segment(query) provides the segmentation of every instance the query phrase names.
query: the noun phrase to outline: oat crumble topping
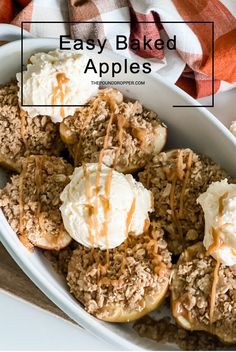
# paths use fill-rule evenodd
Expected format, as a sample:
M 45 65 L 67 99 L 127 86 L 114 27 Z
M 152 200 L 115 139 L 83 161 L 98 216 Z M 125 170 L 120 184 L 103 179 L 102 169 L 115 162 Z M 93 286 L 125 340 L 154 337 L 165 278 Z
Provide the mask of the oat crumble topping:
M 180 149 L 161 153 L 153 158 L 146 166 L 144 171 L 139 174 L 139 178 L 145 187 L 151 190 L 154 196 L 154 205 L 155 209 L 154 218 L 159 221 L 165 232 L 165 237 L 170 251 L 175 254 L 179 254 L 190 245 L 203 239 L 204 231 L 204 215 L 200 205 L 196 201 L 199 195 L 206 191 L 210 183 L 226 178 L 230 179 L 224 170 L 222 169 L 209 158 L 205 156 L 198 155 L 189 149 Z M 187 164 L 190 153 L 192 153 L 191 168 L 189 168 L 189 173 L 187 178 Z M 173 209 L 171 206 L 171 194 L 173 190 Z M 180 211 L 181 195 L 183 191 L 182 200 L 182 211 Z M 175 218 L 173 220 L 173 212 Z M 184 185 L 186 179 L 186 184 Z
M 45 249 L 59 249 L 65 247 L 70 241 L 70 237 L 65 230 L 63 224 L 59 208 L 61 203 L 60 198 L 60 194 L 69 180 L 69 176 L 72 172 L 72 166 L 70 165 L 61 158 L 44 156 L 32 156 L 24 159 L 21 174 L 12 176 L 10 181 L 0 192 L 0 205 L 11 227 L 18 235 L 21 240 L 26 243 L 28 239 L 30 243 Z
M 129 235 L 127 240 L 118 247 L 109 251 L 109 263 L 107 266 L 106 252 L 98 249 L 89 249 L 80 245 L 73 253 L 69 265 L 67 280 L 71 291 L 76 298 L 84 305 L 86 310 L 100 318 L 105 318 L 109 311 L 110 306 L 117 304 L 127 309 L 140 311 L 144 309 L 145 299 L 146 295 L 159 295 L 169 281 L 171 270 L 171 258 L 167 248 L 166 242 L 162 239 L 162 231 L 157 224 L 153 224 L 148 232 L 139 236 Z
M 17 83 L 13 82 L 0 87 L 0 164 L 13 170 L 20 171 L 22 158 L 33 154 L 52 155 L 58 155 L 63 148 L 63 144 L 60 138 L 58 125 L 52 123 L 50 117 L 46 116 L 38 116 L 34 118 L 30 118 L 27 114 L 20 111 L 17 94 L 18 90 Z
M 182 350 L 222 350 L 226 345 L 219 340 L 232 344 L 236 342 L 236 266 L 227 267 L 221 264 L 219 269 L 213 318 L 211 325 L 209 315 L 213 278 L 216 262 L 211 256 L 206 256 L 202 242 L 204 231 L 204 217 L 202 208 L 195 202 L 199 195 L 205 191 L 210 183 L 228 178 L 229 182 L 233 182 L 221 168 L 206 156 L 198 155 L 189 149 L 174 150 L 158 154 L 165 145 L 166 137 L 166 128 L 158 118 L 157 114 L 144 108 L 138 101 L 125 101 L 122 94 L 115 89 L 100 90 L 98 96 L 91 100 L 88 107 L 79 108 L 75 115 L 67 117 L 60 125 L 60 134 L 58 124 L 54 124 L 48 116 L 39 116 L 31 118 L 20 110 L 17 96 L 18 86 L 13 82 L 0 87 L 0 165 L 18 172 L 0 192 L 0 205 L 10 225 L 24 244 L 30 248 L 37 246 L 45 250 L 44 254 L 67 280 L 71 292 L 84 306 L 87 311 L 105 321 L 112 307 L 118 306 L 127 311 L 142 311 L 147 303 L 145 298 L 157 296 L 170 285 L 172 300 L 181 300 L 182 307 L 188 314 L 193 332 L 186 330 L 173 323 L 167 317 L 157 321 L 147 316 L 135 322 L 134 329 L 142 336 L 166 343 L 177 343 Z M 104 146 L 105 135 L 112 115 L 113 117 L 107 145 L 103 152 L 102 162 L 109 166 L 114 166 L 116 155 L 119 155 L 114 168 L 121 172 L 135 172 L 145 167 L 144 171 L 139 174 L 139 179 L 154 195 L 155 214 L 148 232 L 139 236 L 129 235 L 126 241 L 116 248 L 109 250 L 109 254 L 99 249 L 89 249 L 72 241 L 64 227 L 59 208 L 61 203 L 60 194 L 68 182 L 74 168 L 59 156 L 65 142 L 76 166 L 80 166 L 84 162 L 98 162 L 99 155 Z M 170 251 L 176 255 L 182 254 L 173 271 Z
M 192 330 L 202 330 L 210 332 L 218 337 L 226 343 L 236 343 L 236 265 L 232 266 L 227 266 L 220 264 L 218 275 L 218 281 L 216 287 L 216 296 L 212 324 L 210 324 L 209 314 L 210 308 L 210 300 L 212 292 L 212 287 L 214 270 L 217 262 L 211 256 L 207 256 L 204 247 L 202 243 L 198 243 L 189 248 L 181 255 L 174 271 L 171 284 L 172 300 L 180 300 L 184 310 L 189 311 L 189 319 Z
M 108 166 L 112 166 L 114 161 L 116 152 L 120 145 L 118 129 L 120 124 L 124 124 L 122 135 L 122 147 L 120 151 L 120 155 L 115 166 L 116 170 L 123 172 L 130 172 L 142 168 L 153 153 L 161 150 L 165 143 L 166 135 L 166 129 L 157 117 L 156 113 L 146 110 L 138 101 L 132 102 L 125 102 L 121 93 L 114 89 L 106 89 L 100 91 L 98 96 L 89 102 L 89 107 L 79 108 L 75 116 L 67 117 L 60 126 L 61 137 L 67 145 L 74 160 L 76 165 L 80 165 L 83 162 L 98 162 L 99 154 L 103 148 L 107 127 L 113 111 L 114 117 L 111 130 L 109 134 L 108 146 L 103 152 L 103 163 Z M 157 142 L 158 138 L 160 142 Z

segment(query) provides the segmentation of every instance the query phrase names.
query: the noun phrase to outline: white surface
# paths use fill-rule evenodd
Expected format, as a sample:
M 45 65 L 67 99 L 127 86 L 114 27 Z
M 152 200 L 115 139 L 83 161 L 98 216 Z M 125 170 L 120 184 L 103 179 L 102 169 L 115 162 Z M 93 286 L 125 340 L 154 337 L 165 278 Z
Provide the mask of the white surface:
M 146 86 L 117 86 L 127 97 L 140 99 L 149 109 L 156 110 L 169 127 L 169 146 L 182 147 L 188 146 L 202 153 L 207 154 L 233 174 L 236 174 L 235 155 L 236 141 L 230 132 L 220 124 L 205 108 L 177 108 L 173 109 L 172 105 L 197 104 L 188 95 L 176 87 L 167 83 L 157 75 L 146 75 L 140 74 L 139 79 L 146 81 Z M 75 299 L 69 294 L 68 289 L 63 280 L 59 277 L 39 251 L 32 254 L 27 251 L 18 240 L 1 212 L 0 214 L 1 240 L 19 265 L 43 292 L 72 318 L 94 333 L 107 340 L 126 349 L 155 349 L 169 349 L 168 345 L 160 344 L 152 345 L 150 341 L 139 338 L 130 326 L 126 324 L 109 324 L 99 321 L 85 312 Z M 0 59 L 2 64 L 1 77 L 1 82 L 9 80 L 19 69 L 18 55 L 20 42 L 11 43 L 0 49 Z M 25 62 L 33 52 L 40 50 L 49 50 L 55 48 L 58 44 L 57 40 L 42 39 L 27 39 L 24 44 Z M 93 57 L 110 63 L 114 61 L 120 62 L 124 59 L 104 50 L 104 56 L 93 53 Z M 127 80 L 126 75 L 122 72 L 115 80 Z M 130 75 L 130 80 L 136 80 L 136 75 Z M 1 178 L 4 178 L 4 174 L 1 170 Z M 104 80 L 110 77 L 108 73 Z
M 22 300 L 14 298 L 15 297 L 0 290 L 0 351 L 15 350 L 71 350 L 83 350 L 87 351 L 96 350 L 102 351 L 110 350 L 114 350 L 113 346 L 93 336 L 81 328 L 63 319 L 58 317 Z

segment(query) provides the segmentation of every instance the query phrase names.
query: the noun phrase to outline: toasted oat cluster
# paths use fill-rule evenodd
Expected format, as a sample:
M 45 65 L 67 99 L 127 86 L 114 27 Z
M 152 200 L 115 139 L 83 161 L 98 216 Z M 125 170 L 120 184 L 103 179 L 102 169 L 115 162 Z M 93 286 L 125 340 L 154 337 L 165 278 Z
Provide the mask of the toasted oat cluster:
M 72 172 L 72 167 L 61 158 L 45 156 L 31 156 L 23 160 L 21 175 L 12 176 L 11 181 L 0 192 L 0 205 L 9 223 L 13 229 L 18 235 L 22 242 L 29 247 L 35 246 L 46 249 L 59 249 L 68 245 L 71 239 L 64 228 L 59 208 L 60 204 L 60 195 L 65 186 L 69 181 L 69 176 Z
M 147 232 L 142 235 L 138 236 L 129 235 L 126 241 L 118 247 L 109 251 L 109 259 L 106 258 L 106 252 L 96 249 L 91 250 L 80 245 L 74 252 L 69 263 L 67 279 L 71 291 L 78 300 L 84 304 L 86 310 L 91 313 L 104 320 L 113 321 L 126 321 L 133 320 L 133 313 L 137 314 L 137 318 L 147 313 L 152 304 L 158 305 L 165 295 L 167 290 L 171 271 L 171 258 L 166 243 L 162 238 L 163 234 L 162 231 L 157 224 L 153 223 Z
M 236 265 L 232 266 L 226 266 L 221 264 L 216 274 L 216 261 L 211 256 L 207 256 L 202 242 L 199 242 L 185 251 L 181 256 L 174 271 L 171 286 L 172 310 L 173 314 L 178 322 L 186 329 L 207 331 L 219 337 L 219 339 L 226 343 L 236 343 Z M 215 290 L 213 286 L 214 274 L 217 278 Z M 210 319 L 210 313 L 211 305 L 213 305 L 212 309 L 212 319 Z
M 32 155 L 40 154 L 43 155 L 58 155 L 63 148 L 63 144 L 59 136 L 59 129 L 57 125 L 51 122 L 50 116 L 38 116 L 34 118 L 30 118 L 27 114 L 20 110 L 17 96 L 18 88 L 16 83 L 10 83 L 0 88 L 0 165 L 19 172 L 20 171 L 22 158 Z
M 81 162 L 98 162 L 100 153 L 102 150 L 102 162 L 108 166 L 114 166 L 117 171 L 126 172 L 133 172 L 141 169 L 154 153 L 159 153 L 164 146 L 166 141 L 166 128 L 157 117 L 157 114 L 144 108 L 138 101 L 132 102 L 131 101 L 125 102 L 121 93 L 114 89 L 105 89 L 100 91 L 99 95 L 89 102 L 89 106 L 80 108 L 74 116 L 67 117 L 60 126 L 60 131 L 62 139 L 67 146 L 73 158 L 76 165 L 81 165 Z
M 204 231 L 204 215 L 200 205 L 197 202 L 198 196 L 205 191 L 212 182 L 218 181 L 227 177 L 226 172 L 206 156 L 198 155 L 189 149 L 176 149 L 156 155 L 146 166 L 144 171 L 139 174 L 140 181 L 153 192 L 155 210 L 154 217 L 161 225 L 165 232 L 165 237 L 167 241 L 169 250 L 175 254 L 179 254 L 190 245 L 203 239 Z

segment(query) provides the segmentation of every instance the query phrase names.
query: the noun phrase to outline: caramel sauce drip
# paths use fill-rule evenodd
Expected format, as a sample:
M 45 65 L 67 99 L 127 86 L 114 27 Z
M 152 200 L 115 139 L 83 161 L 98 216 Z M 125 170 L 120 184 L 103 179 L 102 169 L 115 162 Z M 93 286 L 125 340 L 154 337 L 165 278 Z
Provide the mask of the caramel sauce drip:
M 212 233 L 213 241 L 211 245 L 209 247 L 206 254 L 210 255 L 219 249 L 224 245 L 223 241 L 220 237 L 220 232 L 223 227 L 222 223 L 223 219 L 222 218 L 223 216 L 224 202 L 228 195 L 228 192 L 226 192 L 219 198 L 218 223 L 218 227 L 216 228 L 212 227 Z M 210 297 L 210 309 L 209 313 L 210 323 L 214 322 L 213 321 L 214 310 L 216 297 L 216 291 L 218 280 L 219 271 L 220 263 L 219 259 L 217 258 L 213 276 L 213 280 L 211 292 Z
M 218 223 L 218 227 L 216 228 L 212 227 L 212 233 L 213 241 L 211 245 L 209 247 L 207 251 L 207 255 L 210 255 L 222 247 L 224 243 L 223 244 L 223 240 L 220 237 L 220 233 L 222 229 L 224 226 L 228 226 L 228 224 L 226 224 L 222 225 L 222 219 L 224 206 L 224 202 L 228 195 L 228 192 L 226 192 L 219 198 Z
M 127 238 L 129 231 L 129 227 L 132 220 L 133 215 L 135 210 L 136 204 L 136 199 L 134 198 L 131 205 L 130 209 L 127 215 L 126 222 L 126 238 Z
M 139 140 L 140 142 L 140 147 L 143 148 L 144 148 L 144 147 L 146 143 L 147 137 L 147 133 L 145 128 L 135 127 L 133 129 L 132 127 L 132 132 L 133 136 Z
M 96 115 L 96 110 L 100 102 L 100 97 L 98 96 L 92 101 L 89 107 L 90 111 L 90 112 L 82 122 L 82 131 L 83 131 L 87 128 L 91 121 L 94 116 L 95 113 Z M 108 97 L 104 95 L 104 100 L 107 102 L 109 102 Z
M 23 195 L 24 179 L 26 172 L 26 165 L 24 161 L 22 163 L 22 169 L 21 173 L 19 177 L 19 238 L 22 243 L 25 247 L 31 251 L 33 250 L 33 246 L 29 240 L 26 233 L 25 234 L 24 223 L 24 202 Z
M 192 163 L 193 154 L 192 151 L 190 151 L 188 157 L 187 166 L 187 170 L 185 176 L 184 181 L 181 192 L 180 199 L 179 216 L 180 220 L 183 216 L 184 198 L 185 194 L 186 186 L 190 176 L 190 174 Z M 182 172 L 181 176 L 184 177 L 183 172 Z M 182 169 L 183 171 L 183 164 L 181 164 Z
M 219 272 L 220 262 L 217 258 L 216 264 L 213 275 L 213 280 L 211 292 L 210 297 L 210 308 L 209 315 L 210 323 L 214 322 L 213 321 L 214 310 L 215 306 L 216 296 L 216 290 L 219 276 Z
M 103 98 L 110 106 L 111 110 L 111 115 L 107 126 L 103 147 L 99 154 L 98 166 L 97 171 L 95 183 L 95 195 L 96 197 L 93 212 L 94 218 L 94 222 L 90 224 L 90 232 L 93 225 L 95 228 L 95 233 L 98 226 L 97 216 L 98 212 L 98 199 L 103 207 L 104 219 L 101 232 L 98 236 L 102 236 L 106 238 L 106 262 L 107 260 L 105 273 L 109 263 L 109 254 L 108 231 L 108 216 L 110 208 L 110 203 L 109 201 L 111 188 L 112 178 L 113 171 L 116 166 L 121 152 L 123 141 L 124 128 L 126 124 L 126 118 L 121 114 L 116 114 L 117 106 L 115 99 L 110 96 L 104 95 Z M 108 147 L 109 137 L 115 117 L 118 129 L 117 136 L 119 145 L 116 151 L 114 159 L 113 164 L 108 173 L 105 180 L 105 196 L 98 195 L 100 188 L 100 184 L 102 165 L 103 158 L 104 152 Z M 128 235 L 129 227 L 131 222 L 134 211 L 135 211 L 136 199 L 133 199 L 130 209 L 127 215 L 126 224 L 126 238 Z M 101 267 L 100 259 L 98 257 L 97 263 L 98 267 Z M 88 121 L 86 119 L 83 128 L 87 127 Z M 101 273 L 99 269 L 99 277 L 104 274 L 104 269 Z M 95 99 L 93 103 L 93 107 L 96 107 L 96 101 L 99 101 Z M 139 138 L 143 138 L 140 131 Z M 89 204 L 90 197 L 86 197 Z M 123 258 L 122 267 L 125 261 L 125 258 Z M 108 283 L 114 284 L 110 279 Z M 103 280 L 102 278 L 99 282 L 102 284 Z M 87 173 L 85 173 L 86 177 L 88 177 Z M 90 188 L 90 185 L 86 186 Z M 116 285 L 118 282 L 116 279 Z
M 119 146 L 116 151 L 114 162 L 114 168 L 117 164 L 118 160 L 121 153 L 123 142 L 124 128 L 126 124 L 126 119 L 124 115 L 118 114 L 116 117 L 117 121 L 118 131 L 117 135 Z
M 104 138 L 104 142 L 103 147 L 99 154 L 98 167 L 96 178 L 96 189 L 99 189 L 100 179 L 101 172 L 102 166 L 102 162 L 105 149 L 107 149 L 108 145 L 109 137 L 112 126 L 112 125 L 114 118 L 114 113 L 112 113 L 109 120 L 106 132 L 106 134 Z
M 78 143 L 74 146 L 75 150 L 74 151 L 74 165 L 76 166 L 78 163 L 78 159 L 79 153 L 81 146 L 81 141 L 83 137 L 86 132 L 86 129 L 89 125 L 91 121 L 94 117 L 95 114 L 96 116 L 96 110 L 100 102 L 100 97 L 98 96 L 92 101 L 89 107 L 90 111 L 90 113 L 87 113 L 87 115 L 85 119 L 83 115 L 83 117 L 81 123 L 81 127 L 82 133 L 81 131 L 81 136 L 78 141 Z M 106 102 L 109 102 L 109 100 L 107 96 L 105 94 L 103 97 Z M 114 105 L 113 103 L 112 107 Z
M 167 178 L 171 183 L 171 188 L 170 193 L 169 200 L 171 211 L 173 222 L 177 230 L 180 237 L 183 241 L 183 233 L 181 224 L 179 220 L 183 218 L 184 199 L 186 187 L 187 183 L 189 179 L 191 170 L 193 153 L 190 150 L 188 157 L 186 168 L 186 172 L 184 172 L 183 150 L 178 150 L 177 152 L 176 169 L 172 170 L 166 168 L 162 168 L 166 174 Z M 179 200 L 179 211 L 175 210 L 174 199 L 175 201 L 175 193 L 177 180 L 180 180 L 182 183 L 182 187 Z
M 221 229 L 212 227 L 212 233 L 213 241 L 211 245 L 209 247 L 206 253 L 208 255 L 210 255 L 222 247 L 223 243 L 222 239 L 220 237 L 220 230 Z
M 150 226 L 150 220 L 149 219 L 145 219 L 143 232 L 146 233 L 148 230 Z
M 110 169 L 106 177 L 105 182 L 105 197 L 99 197 L 98 196 L 100 188 L 100 184 L 102 165 L 103 158 L 104 152 L 108 147 L 109 137 L 113 122 L 114 118 L 114 113 L 116 106 L 115 100 L 111 97 L 105 95 L 104 98 L 111 107 L 112 112 L 108 122 L 102 150 L 100 151 L 97 170 L 95 182 L 95 200 L 93 210 L 90 219 L 89 229 L 91 246 L 94 246 L 94 239 L 92 235 L 92 230 L 94 230 L 96 242 L 98 236 L 102 236 L 106 237 L 107 257 L 107 261 L 109 261 L 109 253 L 108 248 L 109 250 L 108 236 L 107 231 L 108 233 L 107 219 L 110 208 L 109 203 L 110 192 L 112 179 L 113 168 Z M 98 235 L 98 221 L 97 217 L 98 213 L 98 204 L 99 198 L 103 207 L 104 215 L 104 219 L 101 232 Z M 90 190 L 91 186 L 88 182 L 88 177 L 89 177 L 87 172 L 85 172 L 85 181 L 87 178 L 87 192 L 86 190 L 87 196 L 87 201 L 89 205 L 91 196 L 91 194 L 88 198 L 88 187 Z M 84 165 L 84 171 L 86 168 Z
M 107 148 L 108 146 L 109 137 L 112 126 L 113 121 L 114 119 L 114 115 L 113 110 L 107 126 L 106 134 L 104 138 L 104 142 L 102 150 L 100 152 L 99 156 L 98 167 L 96 177 L 96 184 L 95 188 L 96 194 L 97 196 L 99 191 L 100 185 L 100 180 L 102 167 L 102 163 L 104 152 Z M 98 236 L 102 236 L 106 237 L 106 242 L 107 252 L 108 250 L 109 246 L 108 241 L 108 232 L 107 219 L 109 211 L 109 207 L 107 206 L 105 207 L 104 208 L 104 219 L 101 232 Z M 113 168 L 111 168 L 108 173 L 106 177 L 105 184 L 105 194 L 107 201 L 109 204 L 110 192 L 112 178 Z M 95 206 L 94 204 L 95 212 L 94 211 L 96 220 L 97 219 L 98 209 L 98 197 L 96 197 Z M 108 100 L 109 101 L 112 107 L 114 103 L 113 99 Z M 109 258 L 109 254 L 107 253 L 107 258 Z
M 153 265 L 154 269 L 154 273 L 160 276 L 164 275 L 166 271 L 167 267 L 167 266 L 163 261 L 162 255 L 158 254 L 158 244 L 156 240 L 155 233 L 152 229 L 148 228 L 149 234 L 150 236 L 151 234 L 151 238 L 147 244 L 146 248 L 150 255 L 153 257 L 151 261 Z
M 59 97 L 60 101 L 60 104 L 63 105 L 64 103 L 64 84 L 66 84 L 69 80 L 64 73 L 57 73 L 56 77 L 57 81 L 57 86 L 52 85 L 54 86 L 52 88 L 53 92 L 52 101 L 52 105 L 55 106 L 57 97 Z M 61 106 L 60 109 L 60 113 L 63 118 L 65 115 L 63 106 Z
M 108 146 L 108 142 L 110 133 L 114 119 L 116 119 L 118 129 L 117 136 L 118 144 L 119 144 L 114 157 L 113 165 L 109 171 L 105 181 L 105 199 L 101 198 L 104 214 L 104 221 L 101 234 L 100 235 L 106 237 L 107 241 L 106 245 L 107 247 L 106 255 L 107 259 L 107 265 L 109 262 L 109 253 L 108 232 L 107 219 L 110 208 L 109 205 L 109 201 L 113 171 L 116 166 L 117 165 L 122 148 L 124 135 L 124 129 L 126 125 L 126 118 L 121 114 L 115 114 L 117 106 L 115 101 L 112 97 L 104 96 L 104 98 L 110 106 L 112 113 L 108 123 L 103 147 L 99 155 L 98 169 L 96 179 L 96 190 L 99 190 L 100 177 L 101 173 L 102 163 L 104 152 Z M 135 210 L 136 200 L 134 198 L 127 216 L 126 223 L 126 238 L 128 235 L 129 227 L 132 220 L 132 217 Z M 122 266 L 124 266 L 126 261 L 126 257 L 125 255 L 122 262 Z M 95 212 L 96 216 L 98 203 L 96 201 Z M 125 246 L 127 246 L 127 240 L 126 242 Z M 141 138 L 141 135 L 138 136 Z

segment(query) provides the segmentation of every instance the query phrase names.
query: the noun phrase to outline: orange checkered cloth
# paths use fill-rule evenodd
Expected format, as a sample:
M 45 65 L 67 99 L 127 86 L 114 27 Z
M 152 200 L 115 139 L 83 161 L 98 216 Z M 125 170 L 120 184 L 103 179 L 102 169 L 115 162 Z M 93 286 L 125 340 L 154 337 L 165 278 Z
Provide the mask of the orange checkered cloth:
M 12 23 L 19 25 L 22 20 L 77 21 L 70 26 L 71 37 L 84 40 L 93 39 L 108 40 L 108 47 L 115 51 L 115 37 L 118 33 L 129 38 L 129 43 L 133 39 L 138 39 L 142 42 L 144 34 L 153 39 L 164 38 L 162 39 L 172 38 L 176 34 L 176 50 L 140 50 L 135 52 L 128 48 L 121 53 L 137 61 L 150 59 L 152 63 L 152 69 L 170 81 L 176 84 L 196 98 L 212 95 L 212 75 L 214 79 L 214 93 L 230 89 L 236 86 L 236 0 L 114 0 L 68 0 L 68 4 L 64 1 L 51 1 L 33 0 L 17 17 Z M 67 31 L 66 25 L 56 24 L 52 33 L 53 26 L 48 26 L 37 24 L 27 26 L 27 30 L 38 36 L 55 36 Z M 122 22 L 124 23 L 106 23 L 111 21 Z M 140 23 L 140 21 L 148 21 L 151 23 Z M 64 7 L 68 5 L 69 13 Z M 214 72 L 212 70 L 214 56 Z

